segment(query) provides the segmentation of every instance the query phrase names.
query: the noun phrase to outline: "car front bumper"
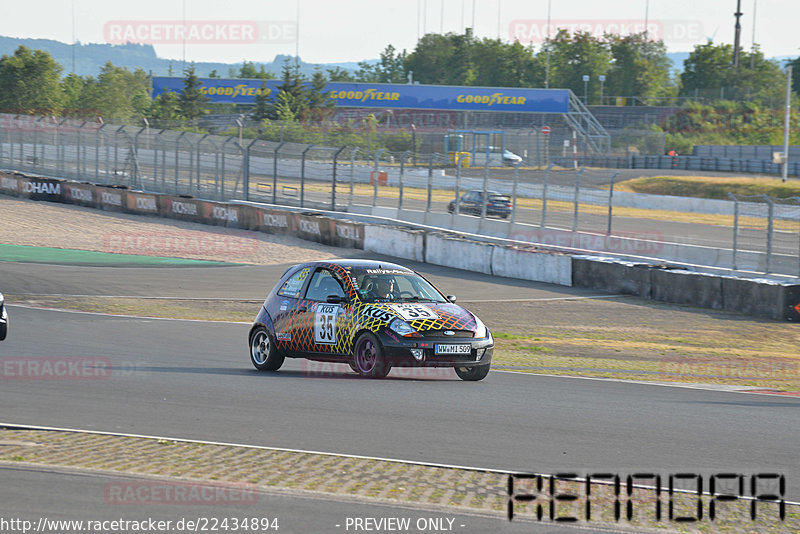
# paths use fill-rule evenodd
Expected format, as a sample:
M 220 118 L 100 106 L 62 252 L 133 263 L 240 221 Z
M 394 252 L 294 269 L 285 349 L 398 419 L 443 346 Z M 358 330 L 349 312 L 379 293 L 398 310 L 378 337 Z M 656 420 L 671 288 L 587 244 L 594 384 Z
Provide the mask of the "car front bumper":
M 492 337 L 482 338 L 452 338 L 448 337 L 436 338 L 404 338 L 390 332 L 382 332 L 379 337 L 384 349 L 384 356 L 394 365 L 416 366 L 423 367 L 468 367 L 489 365 L 492 359 L 494 347 L 494 341 Z M 469 352 L 457 354 L 436 354 L 436 345 L 470 345 Z M 421 358 L 414 356 L 415 351 L 421 351 Z

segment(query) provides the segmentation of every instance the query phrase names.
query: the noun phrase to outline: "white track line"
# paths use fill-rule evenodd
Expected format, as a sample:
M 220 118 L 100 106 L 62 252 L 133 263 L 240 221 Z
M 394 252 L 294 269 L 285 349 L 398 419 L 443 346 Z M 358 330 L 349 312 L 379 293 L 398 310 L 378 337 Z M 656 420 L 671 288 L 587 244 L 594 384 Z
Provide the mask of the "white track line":
M 108 436 L 170 441 L 184 443 L 234 447 L 305 454 L 311 454 L 334 457 L 388 462 L 419 466 L 462 470 L 486 473 L 493 473 L 505 475 L 532 475 L 546 477 L 553 476 L 552 474 L 517 471 L 480 467 L 417 461 L 380 457 L 288 448 L 272 447 L 265 446 L 181 438 L 90 430 L 7 423 L 0 422 L 0 428 L 5 428 L 21 430 L 34 430 L 79 433 Z M 696 490 L 673 489 L 676 493 L 696 494 Z M 634 488 L 649 489 L 656 489 L 652 486 L 633 484 Z M 611 481 L 595 480 L 598 484 L 611 485 Z M 800 502 L 784 501 L 788 505 L 800 506 Z M 741 500 L 757 500 L 753 497 L 742 496 Z M 585 478 L 578 477 L 570 480 L 585 482 Z M 703 492 L 704 495 L 712 495 L 708 492 Z

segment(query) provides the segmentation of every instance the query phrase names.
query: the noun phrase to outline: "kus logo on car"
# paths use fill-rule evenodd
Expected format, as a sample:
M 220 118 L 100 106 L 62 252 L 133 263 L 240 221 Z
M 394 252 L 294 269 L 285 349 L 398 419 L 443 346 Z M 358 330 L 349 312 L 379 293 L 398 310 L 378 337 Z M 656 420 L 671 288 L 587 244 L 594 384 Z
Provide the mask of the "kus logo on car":
M 389 312 L 376 307 L 366 307 L 362 313 L 365 316 L 376 320 L 383 323 L 388 323 L 397 316 Z

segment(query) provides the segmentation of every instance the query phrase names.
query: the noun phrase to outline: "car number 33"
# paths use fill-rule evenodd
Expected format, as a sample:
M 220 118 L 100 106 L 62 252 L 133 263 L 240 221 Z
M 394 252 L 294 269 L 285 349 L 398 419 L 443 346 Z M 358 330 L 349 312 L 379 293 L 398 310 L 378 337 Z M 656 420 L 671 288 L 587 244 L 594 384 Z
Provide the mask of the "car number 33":
M 340 306 L 320 304 L 317 308 L 315 315 L 315 321 L 314 330 L 316 343 L 325 344 L 336 344 L 336 319 Z

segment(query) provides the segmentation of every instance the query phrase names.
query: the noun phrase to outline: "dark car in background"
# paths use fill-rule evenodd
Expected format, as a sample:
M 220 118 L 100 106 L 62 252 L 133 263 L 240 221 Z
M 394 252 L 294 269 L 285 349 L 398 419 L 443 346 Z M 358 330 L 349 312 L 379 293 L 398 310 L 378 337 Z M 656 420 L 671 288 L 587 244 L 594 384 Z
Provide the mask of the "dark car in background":
M 4 303 L 4 297 L 2 293 L 0 293 L 0 341 L 5 339 L 7 335 L 8 323 L 8 315 Z
M 446 296 L 419 274 L 398 264 L 366 260 L 337 260 L 299 264 L 288 269 L 268 295 L 252 326 L 248 336 L 251 362 L 258 370 L 273 371 L 281 367 L 286 357 L 346 363 L 360 376 L 383 379 L 394 365 L 420 367 L 452 367 L 460 378 L 467 381 L 480 381 L 489 374 L 494 346 L 493 336 L 478 317 L 455 303 L 455 296 Z
M 512 209 L 511 197 L 495 191 L 486 191 L 486 212 L 487 216 L 496 216 L 502 218 L 508 218 Z M 462 214 L 472 214 L 480 216 L 482 212 L 482 204 L 483 192 L 480 190 L 471 190 L 466 192 L 460 197 L 459 206 L 459 212 Z M 451 200 L 448 206 L 448 212 L 454 213 L 456 208 L 456 200 Z

